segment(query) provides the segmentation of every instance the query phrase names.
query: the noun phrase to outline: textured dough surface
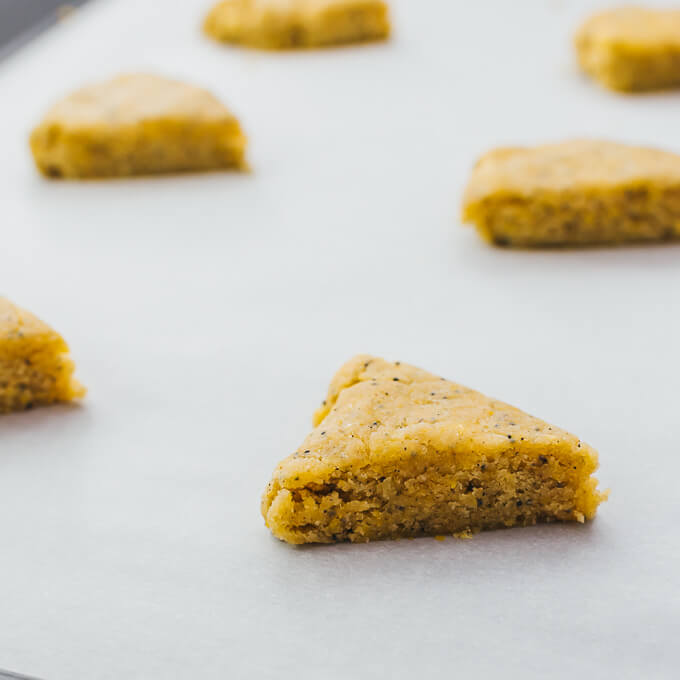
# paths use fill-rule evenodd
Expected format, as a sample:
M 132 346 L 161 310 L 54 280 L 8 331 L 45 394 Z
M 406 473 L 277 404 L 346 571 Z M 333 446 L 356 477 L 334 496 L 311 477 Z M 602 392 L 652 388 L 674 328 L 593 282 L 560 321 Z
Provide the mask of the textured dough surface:
M 296 452 L 284 459 L 277 467 L 261 501 L 264 520 L 275 536 L 290 543 L 363 541 L 424 535 L 459 534 L 490 528 L 532 524 L 539 521 L 570 520 L 581 521 L 592 518 L 606 495 L 597 491 L 597 481 L 590 476 L 597 466 L 597 452 L 574 436 L 506 404 L 412 366 L 361 355 L 346 363 L 332 380 L 326 400 L 314 416 L 315 428 Z
M 680 86 L 680 9 L 649 9 L 637 7 L 622 7 L 596 14 L 585 22 L 575 36 L 575 45 L 578 59 L 582 69 L 610 89 L 627 92 L 662 89 Z
M 73 378 L 74 364 L 69 355 L 69 349 L 62 337 L 46 324 L 30 313 L 14 305 L 4 298 L 0 298 L 0 413 L 30 409 L 34 406 L 49 404 L 60 401 L 69 401 L 84 396 L 86 390 Z
M 389 36 L 390 28 L 387 5 L 380 0 L 224 0 L 216 5 L 209 13 L 204 23 L 205 33 L 220 41 L 236 43 L 266 49 L 285 49 L 318 47 L 349 43 L 383 40 Z
M 463 198 L 462 220 L 474 223 L 484 239 L 503 245 L 536 246 L 587 245 L 668 240 L 680 237 L 680 156 L 668 152 L 602 141 L 578 140 L 530 148 L 501 148 L 484 155 L 474 167 Z
M 209 91 L 173 80 L 146 74 L 122 75 L 112 80 L 82 88 L 54 105 L 31 135 L 30 144 L 38 169 L 48 177 L 90 178 L 191 171 L 202 171 L 226 168 L 243 168 L 246 140 L 236 119 Z

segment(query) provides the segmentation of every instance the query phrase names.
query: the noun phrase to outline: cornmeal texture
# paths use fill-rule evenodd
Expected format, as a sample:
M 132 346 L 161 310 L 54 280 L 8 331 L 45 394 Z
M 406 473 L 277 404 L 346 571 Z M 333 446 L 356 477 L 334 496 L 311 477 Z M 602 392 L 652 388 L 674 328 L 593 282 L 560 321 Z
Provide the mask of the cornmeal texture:
M 56 178 L 95 178 L 192 171 L 203 171 L 227 168 L 243 169 L 246 139 L 236 118 L 208 91 L 176 81 L 145 74 L 122 75 L 110 81 L 86 87 L 63 99 L 50 110 L 43 121 L 31 134 L 30 144 L 37 167 L 46 176 Z
M 4 298 L 0 298 L 0 413 L 25 410 L 36 406 L 71 400 L 84 396 L 86 390 L 73 378 L 74 364 L 69 355 L 69 349 L 63 338 L 51 328 L 30 313 L 14 305 Z
M 290 543 L 324 543 L 452 534 L 466 536 L 478 530 L 562 520 L 582 521 L 592 518 L 606 495 L 597 491 L 597 480 L 590 476 L 597 466 L 597 452 L 572 435 L 508 405 L 414 367 L 359 355 L 344 365 L 331 382 L 327 398 L 314 418 L 315 428 L 297 451 L 280 462 L 263 496 L 262 511 L 266 523 L 275 536 Z
M 318 47 L 349 43 L 383 40 L 389 36 L 390 28 L 387 4 L 379 0 L 223 0 L 211 10 L 205 20 L 204 29 L 207 34 L 220 41 L 241 44 L 264 49 L 285 49 Z
M 474 168 L 464 195 L 462 217 L 464 221 L 474 223 L 482 237 L 497 244 L 523 247 L 610 244 L 670 240 L 680 237 L 680 156 L 667 152 L 607 142 L 579 140 L 531 148 L 504 148 L 495 150 L 482 157 Z
M 597 14 L 586 21 L 575 36 L 575 45 L 579 62 L 583 70 L 612 90 L 628 92 L 663 89 L 680 86 L 680 9 L 649 9 L 633 7 L 623 7 Z

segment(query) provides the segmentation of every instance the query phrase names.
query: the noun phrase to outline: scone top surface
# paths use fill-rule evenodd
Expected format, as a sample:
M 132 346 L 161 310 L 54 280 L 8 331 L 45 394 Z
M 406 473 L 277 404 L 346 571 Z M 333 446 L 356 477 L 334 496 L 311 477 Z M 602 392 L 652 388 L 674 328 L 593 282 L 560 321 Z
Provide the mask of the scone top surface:
M 557 192 L 565 190 L 583 191 L 608 189 L 653 183 L 662 187 L 680 184 L 680 155 L 659 150 L 632 146 L 606 141 L 584 140 L 575 140 L 529 148 L 502 148 L 489 152 L 480 159 L 474 169 L 464 195 L 464 206 L 472 204 L 489 196 L 515 194 L 529 197 L 536 192 Z
M 168 117 L 204 119 L 234 118 L 228 109 L 213 95 L 207 90 L 174 80 L 148 74 L 129 74 L 119 76 L 111 80 L 83 87 L 55 104 L 46 114 L 43 124 L 57 123 L 66 127 L 77 128 L 91 126 L 124 126 Z
M 61 336 L 49 326 L 31 313 L 15 305 L 5 298 L 0 296 L 0 356 L 5 357 L 11 355 L 13 347 L 32 339 L 40 340 L 44 344 L 48 344 L 61 351 L 69 351 L 66 343 Z
M 516 408 L 412 366 L 397 362 L 393 363 L 366 355 L 360 355 L 349 361 L 333 379 L 325 403 L 315 415 L 315 428 L 297 451 L 282 461 L 275 471 L 274 478 L 281 487 L 294 488 L 317 482 L 333 470 L 357 469 L 372 463 L 400 465 L 403 469 L 412 466 L 416 469 L 435 460 L 438 453 L 455 454 L 457 464 L 463 467 L 476 464 L 481 456 L 494 457 L 510 450 L 549 453 L 563 456 L 588 474 L 597 468 L 597 453 L 573 435 L 527 414 Z
M 619 7 L 595 14 L 586 21 L 576 34 L 576 42 L 590 41 L 604 45 L 629 48 L 656 49 L 667 47 L 680 47 L 680 9 L 654 9 L 639 7 Z

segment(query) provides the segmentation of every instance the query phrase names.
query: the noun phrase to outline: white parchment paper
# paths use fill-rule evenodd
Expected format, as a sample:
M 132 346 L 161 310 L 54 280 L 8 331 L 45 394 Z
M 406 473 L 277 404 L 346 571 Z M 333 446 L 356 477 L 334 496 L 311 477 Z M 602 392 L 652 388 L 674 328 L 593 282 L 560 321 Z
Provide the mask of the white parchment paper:
M 544 0 L 462 2 L 394 0 L 395 37 L 388 45 L 275 55 L 219 46 L 202 37 L 198 25 L 208 2 L 100 0 L 0 66 L 0 292 L 49 321 L 68 339 L 89 395 L 80 408 L 61 407 L 1 418 L 0 435 L 0 666 L 52 680 L 315 678 L 338 679 L 473 677 L 638 679 L 678 677 L 680 617 L 678 454 L 680 247 L 670 246 L 555 252 L 515 252 L 490 248 L 457 221 L 460 194 L 476 156 L 493 146 L 593 136 L 680 150 L 680 94 L 622 97 L 604 91 L 577 73 L 569 37 L 582 17 L 602 2 Z M 275 464 L 301 442 L 333 371 L 357 351 L 407 361 L 498 397 L 574 432 L 600 450 L 602 486 L 613 491 L 594 524 L 491 532 L 469 541 L 431 540 L 295 549 L 273 540 L 259 515 L 259 497 Z M 91 183 L 47 182 L 36 175 L 27 148 L 27 134 L 53 99 L 87 82 L 138 69 L 183 78 L 210 88 L 236 111 L 249 135 L 252 172 Z

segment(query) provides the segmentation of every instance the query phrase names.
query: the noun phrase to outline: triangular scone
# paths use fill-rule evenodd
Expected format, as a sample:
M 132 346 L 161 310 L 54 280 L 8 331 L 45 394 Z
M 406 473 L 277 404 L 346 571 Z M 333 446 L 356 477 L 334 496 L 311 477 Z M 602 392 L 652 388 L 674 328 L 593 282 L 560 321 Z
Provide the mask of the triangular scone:
M 30 142 L 36 165 L 48 177 L 82 178 L 115 177 L 148 174 L 211 170 L 229 168 L 244 168 L 245 137 L 237 120 L 219 100 L 206 90 L 180 82 L 152 75 L 137 74 L 120 76 L 112 80 L 83 88 L 57 103 L 31 135 Z
M 591 17 L 581 26 L 575 37 L 575 45 L 579 62 L 583 70 L 612 90 L 629 92 L 655 90 L 680 86 L 680 9 L 650 8 L 623 6 L 606 10 Z
M 485 154 L 474 167 L 463 200 L 463 221 L 474 223 L 483 238 L 498 244 L 523 247 L 604 244 L 668 240 L 680 237 L 680 155 L 659 150 L 597 140 L 575 140 L 528 148 L 500 148 Z
M 0 413 L 30 409 L 34 406 L 49 404 L 60 401 L 69 401 L 84 396 L 86 390 L 73 376 L 75 366 L 69 355 L 69 348 L 61 336 L 46 324 L 30 313 L 14 305 L 4 298 L 0 298 Z
M 380 0 L 223 0 L 210 11 L 204 22 L 204 29 L 207 34 L 220 41 L 241 44 L 266 49 L 308 48 L 350 43 L 383 40 L 389 36 L 390 28 L 387 4 Z
M 606 495 L 597 490 L 597 480 L 590 476 L 597 467 L 597 452 L 576 437 L 508 405 L 414 367 L 367 356 L 357 356 L 342 367 L 331 383 L 327 398 L 314 420 L 316 427 L 299 449 L 279 464 L 263 496 L 262 510 L 266 523 L 275 536 L 290 543 L 356 541 L 454 533 L 531 524 L 542 521 L 591 519 Z

